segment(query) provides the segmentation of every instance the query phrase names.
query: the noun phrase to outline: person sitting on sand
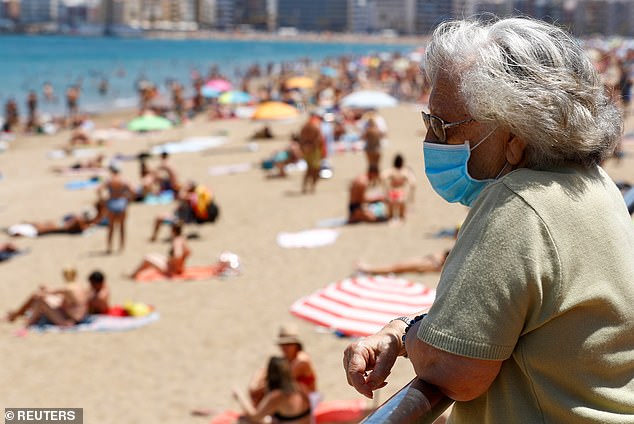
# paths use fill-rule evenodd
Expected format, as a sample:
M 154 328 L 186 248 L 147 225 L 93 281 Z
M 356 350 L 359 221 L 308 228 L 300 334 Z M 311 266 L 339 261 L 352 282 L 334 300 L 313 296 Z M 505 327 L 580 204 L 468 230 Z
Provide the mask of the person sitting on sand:
M 160 154 L 161 164 L 155 169 L 153 173 L 158 183 L 160 192 L 170 190 L 177 192 L 179 191 L 181 187 L 179 183 L 178 175 L 174 168 L 170 163 L 169 158 L 169 153 L 164 151 Z
M 160 227 L 164 224 L 172 224 L 179 221 L 185 224 L 195 223 L 200 224 L 208 222 L 215 222 L 219 215 L 219 209 L 216 203 L 213 193 L 205 186 L 191 181 L 186 184 L 184 189 L 177 195 L 178 206 L 173 214 L 163 214 L 156 217 L 150 239 L 151 242 L 156 241 Z
M 27 327 L 43 322 L 46 322 L 63 327 L 69 327 L 77 324 L 85 318 L 88 312 L 88 306 L 89 292 L 85 286 L 75 281 L 76 273 L 76 269 L 66 267 L 63 271 L 64 279 L 67 281 L 64 287 L 54 289 L 43 285 L 22 304 L 17 310 L 9 312 L 6 318 L 9 322 L 13 322 L 21 316 L 28 316 L 26 326 Z
M 250 138 L 251 140 L 264 139 L 270 139 L 274 138 L 274 136 L 271 129 L 269 125 L 267 124 L 262 128 L 252 134 Z
M 372 165 L 368 167 L 367 172 L 359 175 L 352 182 L 349 189 L 349 201 L 348 208 L 349 212 L 348 223 L 371 222 L 378 222 L 386 220 L 386 216 L 383 206 L 384 197 L 383 194 L 373 193 L 374 189 L 380 186 L 379 171 L 376 166 Z
M 307 395 L 299 386 L 293 377 L 290 363 L 285 357 L 271 357 L 266 370 L 266 393 L 259 404 L 255 405 L 240 391 L 234 388 L 233 393 L 235 398 L 241 405 L 243 413 L 238 422 L 259 423 L 267 422 L 271 419 L 275 422 L 284 422 L 298 424 L 311 424 L 311 405 Z
M 286 148 L 274 152 L 271 157 L 264 159 L 261 163 L 262 169 L 267 170 L 275 169 L 277 172 L 276 174 L 270 173 L 266 176 L 269 178 L 282 177 L 282 178 L 287 176 L 286 171 L 286 167 L 291 164 L 297 163 L 303 156 L 299 143 L 295 140 L 292 140 Z
M 163 255 L 155 253 L 146 255 L 141 263 L 130 276 L 131 279 L 136 279 L 140 273 L 148 269 L 155 269 L 166 276 L 171 278 L 172 276 L 182 274 L 185 269 L 185 263 L 191 252 L 182 233 L 182 222 L 176 222 L 172 224 L 172 238 L 170 248 L 167 257 Z
M 95 270 L 89 275 L 88 280 L 90 284 L 90 291 L 88 299 L 88 314 L 107 314 L 110 308 L 109 302 L 110 292 L 109 288 L 105 281 L 105 276 L 101 271 Z
M 107 253 L 111 253 L 112 249 L 112 243 L 115 227 L 119 226 L 120 239 L 119 250 L 122 251 L 125 243 L 125 226 L 126 214 L 128 203 L 134 199 L 134 191 L 132 187 L 120 174 L 121 169 L 117 163 L 112 163 L 109 168 L 112 176 L 97 188 L 97 196 L 100 201 L 104 199 L 103 192 L 108 191 L 108 197 L 105 201 L 106 211 L 106 215 L 108 220 Z
M 58 221 L 49 221 L 29 222 L 12 225 L 7 230 L 8 234 L 15 237 L 22 236 L 33 237 L 51 234 L 80 234 L 89 228 L 103 221 L 104 217 L 106 216 L 105 205 L 104 201 L 96 201 L 94 211 L 87 210 L 77 214 L 73 213 L 65 215 Z
M 381 174 L 381 180 L 384 184 L 387 195 L 388 213 L 389 218 L 396 221 L 405 219 L 407 202 L 413 202 L 414 198 L 416 179 L 410 169 L 404 166 L 404 160 L 402 154 L 397 154 L 394 159 L 393 167 L 386 170 Z
M 316 399 L 320 396 L 317 391 L 316 376 L 316 372 L 309 354 L 303 350 L 303 344 L 300 339 L 297 327 L 291 324 L 285 324 L 280 327 L 279 333 L 276 342 L 282 352 L 285 359 L 289 361 L 292 375 L 299 387 L 317 403 Z M 259 405 L 266 393 L 266 368 L 261 368 L 255 373 L 250 382 L 248 388 L 249 397 L 253 405 Z

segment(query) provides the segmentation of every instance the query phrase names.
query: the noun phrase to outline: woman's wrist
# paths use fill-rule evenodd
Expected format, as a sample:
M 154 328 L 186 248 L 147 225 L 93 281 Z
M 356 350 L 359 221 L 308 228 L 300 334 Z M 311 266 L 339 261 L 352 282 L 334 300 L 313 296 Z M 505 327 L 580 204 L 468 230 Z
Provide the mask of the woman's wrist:
M 399 321 L 405 324 L 405 327 L 401 324 L 402 331 L 399 338 L 400 345 L 399 356 L 408 357 L 407 352 L 405 348 L 405 343 L 406 337 L 409 331 L 415 324 L 424 319 L 427 314 L 418 315 L 412 318 L 405 316 L 396 318 L 390 321 L 390 324 Z
M 391 320 L 386 327 L 390 327 L 390 332 L 398 346 L 398 356 L 406 356 L 406 352 L 402 335 L 410 321 L 410 317 L 402 316 L 403 317 L 398 317 Z

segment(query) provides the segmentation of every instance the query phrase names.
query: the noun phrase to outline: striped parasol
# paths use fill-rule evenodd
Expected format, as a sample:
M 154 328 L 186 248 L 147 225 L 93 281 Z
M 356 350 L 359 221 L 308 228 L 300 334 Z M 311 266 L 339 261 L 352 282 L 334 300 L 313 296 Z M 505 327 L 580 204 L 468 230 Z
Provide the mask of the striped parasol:
M 361 277 L 348 278 L 330 285 L 296 301 L 290 308 L 290 312 L 298 317 L 330 329 L 346 336 L 365 336 L 375 333 L 391 320 L 398 316 L 409 315 L 430 307 L 435 298 L 435 290 L 402 278 L 378 276 L 359 276 Z

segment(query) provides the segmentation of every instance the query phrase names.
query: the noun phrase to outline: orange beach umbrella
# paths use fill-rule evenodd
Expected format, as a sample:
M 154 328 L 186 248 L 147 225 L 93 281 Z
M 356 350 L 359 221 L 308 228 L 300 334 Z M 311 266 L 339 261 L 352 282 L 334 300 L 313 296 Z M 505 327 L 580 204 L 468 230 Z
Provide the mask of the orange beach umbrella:
M 258 120 L 262 121 L 269 120 L 282 120 L 294 118 L 299 115 L 299 111 L 294 107 L 286 103 L 274 101 L 270 101 L 259 104 L 256 108 L 252 117 L 253 120 Z

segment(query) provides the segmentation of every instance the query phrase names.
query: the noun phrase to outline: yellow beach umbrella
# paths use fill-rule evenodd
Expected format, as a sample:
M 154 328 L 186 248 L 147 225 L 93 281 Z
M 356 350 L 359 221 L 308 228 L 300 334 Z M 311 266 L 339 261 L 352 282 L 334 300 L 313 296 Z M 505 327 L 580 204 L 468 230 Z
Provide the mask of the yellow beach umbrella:
M 282 120 L 294 118 L 299 115 L 299 111 L 294 107 L 286 103 L 274 101 L 270 101 L 259 104 L 256 108 L 252 117 L 253 120 L 258 120 L 262 121 L 271 120 Z
M 312 89 L 315 85 L 315 80 L 309 77 L 303 76 L 296 76 L 288 79 L 285 83 L 286 87 L 293 89 L 297 88 L 298 89 Z

